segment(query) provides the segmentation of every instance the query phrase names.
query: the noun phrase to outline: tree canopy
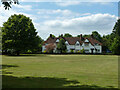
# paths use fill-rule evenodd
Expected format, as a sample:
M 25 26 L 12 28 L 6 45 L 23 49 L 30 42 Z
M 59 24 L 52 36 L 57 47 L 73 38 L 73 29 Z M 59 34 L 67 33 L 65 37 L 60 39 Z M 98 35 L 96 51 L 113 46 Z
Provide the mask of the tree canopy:
M 2 30 L 1 32 L 2 27 L 0 27 L 0 55 L 2 51 Z
M 8 11 L 10 7 L 11 9 L 11 5 L 14 3 L 15 4 L 19 4 L 18 0 L 6 0 L 8 1 L 1 0 L 1 1 L 5 8 L 5 10 L 8 9 Z
M 110 47 L 113 53 L 116 54 L 120 54 L 120 20 L 119 18 L 115 24 L 115 27 L 114 25 L 113 31 L 110 37 L 111 37 L 111 41 L 112 43 L 111 47 Z
M 67 33 L 65 33 L 63 37 L 73 37 L 71 34 Z
M 102 42 L 102 38 L 100 34 L 96 31 L 93 31 L 92 34 L 95 39 L 101 42 Z
M 65 52 L 67 48 L 65 42 L 66 41 L 62 38 L 61 38 L 58 43 L 57 46 L 57 50 L 61 52 L 59 53 L 65 53 Z
M 38 36 L 35 28 L 33 24 L 31 19 L 30 18 L 25 16 L 21 14 L 17 15 L 15 14 L 10 17 L 9 18 L 7 21 L 7 22 L 4 23 L 2 29 L 2 45 L 3 51 L 8 52 L 10 50 L 11 52 L 15 52 L 18 56 L 20 52 L 21 53 L 28 51 L 26 50 L 31 50 L 31 51 L 35 49 L 35 48 L 39 46 L 40 42 L 40 40 L 39 36 Z

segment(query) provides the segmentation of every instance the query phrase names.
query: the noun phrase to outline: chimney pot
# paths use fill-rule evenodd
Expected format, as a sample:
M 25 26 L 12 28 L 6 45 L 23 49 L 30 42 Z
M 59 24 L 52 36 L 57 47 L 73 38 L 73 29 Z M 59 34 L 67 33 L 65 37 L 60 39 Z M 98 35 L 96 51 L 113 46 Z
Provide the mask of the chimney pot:
M 51 39 L 52 38 L 52 34 L 50 34 Z

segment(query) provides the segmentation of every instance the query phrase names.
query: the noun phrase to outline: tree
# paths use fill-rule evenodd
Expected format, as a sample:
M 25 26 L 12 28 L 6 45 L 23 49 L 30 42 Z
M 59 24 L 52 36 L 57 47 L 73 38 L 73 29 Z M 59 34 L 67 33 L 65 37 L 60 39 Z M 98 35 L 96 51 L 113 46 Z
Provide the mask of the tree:
M 116 38 L 114 38 L 114 40 L 112 44 L 111 49 L 114 55 L 115 54 L 120 54 L 120 37 Z
M 17 15 L 16 14 L 12 15 L 12 16 L 8 18 L 7 22 L 4 23 L 2 29 L 2 45 L 3 51 L 7 52 L 9 50 L 16 52 L 14 53 L 18 55 L 21 53 L 25 52 L 29 50 L 31 50 L 31 51 L 35 49 L 35 47 L 38 47 L 39 43 L 39 38 L 38 38 L 36 30 L 33 24 L 31 19 L 30 18 L 25 16 L 21 14 Z
M 6 0 L 1 0 L 1 1 L 5 8 L 5 10 L 8 9 L 8 11 L 10 7 L 11 8 L 12 3 L 17 4 L 19 4 L 18 0 L 8 0 L 4 1 Z
M 1 26 L 0 29 L 0 55 L 2 52 L 2 35 Z
M 111 40 L 115 40 L 112 42 L 111 49 L 114 54 L 120 54 L 120 19 L 118 19 L 113 29 L 112 35 L 113 35 L 111 39 Z
M 44 40 L 39 36 L 37 36 L 37 38 L 36 42 L 39 43 L 38 46 L 33 49 L 32 53 L 35 53 L 42 52 L 42 45 Z
M 61 52 L 59 53 L 65 53 L 65 52 L 67 48 L 65 42 L 66 41 L 62 38 L 61 38 L 57 45 L 57 50 Z
M 114 32 L 115 36 L 120 37 L 120 19 L 118 19 L 113 29 L 113 34 Z
M 95 39 L 101 42 L 102 42 L 102 38 L 100 34 L 96 31 L 93 31 L 92 34 Z
M 66 34 L 65 33 L 63 37 L 73 37 L 71 34 L 67 33 Z

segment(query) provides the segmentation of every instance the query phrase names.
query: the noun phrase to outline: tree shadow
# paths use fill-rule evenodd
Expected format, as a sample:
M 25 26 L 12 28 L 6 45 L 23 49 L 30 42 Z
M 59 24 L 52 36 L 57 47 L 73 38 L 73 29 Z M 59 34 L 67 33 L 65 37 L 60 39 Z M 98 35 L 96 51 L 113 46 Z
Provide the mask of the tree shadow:
M 67 78 L 63 78 L 49 77 L 34 77 L 28 76 L 22 77 L 12 76 L 12 72 L 3 71 L 2 80 L 2 86 L 3 90 L 7 88 L 7 89 L 12 88 L 27 88 L 25 89 L 30 88 L 70 88 L 74 89 L 75 88 L 89 90 L 99 90 L 97 89 L 102 90 L 100 89 L 104 90 L 102 89 L 107 90 L 118 90 L 118 88 L 115 88 L 111 86 L 105 87 L 98 86 L 94 85 L 81 85 L 81 83 L 79 81 L 75 80 L 68 80 Z M 8 68 L 15 67 L 19 67 L 15 65 L 2 65 L 3 69 Z
M 45 54 L 20 54 L 19 56 L 17 55 L 5 55 L 7 56 L 11 56 L 18 57 L 31 56 L 48 56 Z
M 19 67 L 16 65 L 8 65 L 2 64 L 4 65 L 0 65 L 0 69 L 2 69 L 2 74 L 12 74 L 13 72 L 6 71 L 3 69 L 14 67 Z
M 2 66 L 2 69 L 14 67 L 19 67 L 16 65 L 8 65 L 2 64 L 4 65 L 0 65 L 1 68 Z
M 110 89 L 111 90 L 118 90 L 117 88 L 111 87 L 102 87 L 94 85 L 76 85 L 81 83 L 76 80 L 67 80 L 67 78 L 60 78 L 52 77 L 54 78 L 50 77 L 19 77 L 11 76 L 3 75 L 2 79 L 3 81 L 3 88 L 76 88 L 91 90 L 96 90 L 100 89 L 104 90 L 102 89 L 106 90 Z M 67 85 L 69 86 L 66 86 Z

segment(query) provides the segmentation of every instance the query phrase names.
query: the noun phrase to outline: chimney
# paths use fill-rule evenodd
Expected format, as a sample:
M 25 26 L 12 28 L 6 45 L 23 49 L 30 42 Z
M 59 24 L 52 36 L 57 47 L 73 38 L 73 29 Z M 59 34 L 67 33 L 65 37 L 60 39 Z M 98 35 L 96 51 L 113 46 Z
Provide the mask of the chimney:
M 81 39 L 82 38 L 82 34 L 80 34 Z
M 52 34 L 50 34 L 50 38 L 52 38 Z
M 82 34 L 80 34 L 80 40 L 83 40 Z
M 61 34 L 61 37 L 63 37 L 63 34 Z

